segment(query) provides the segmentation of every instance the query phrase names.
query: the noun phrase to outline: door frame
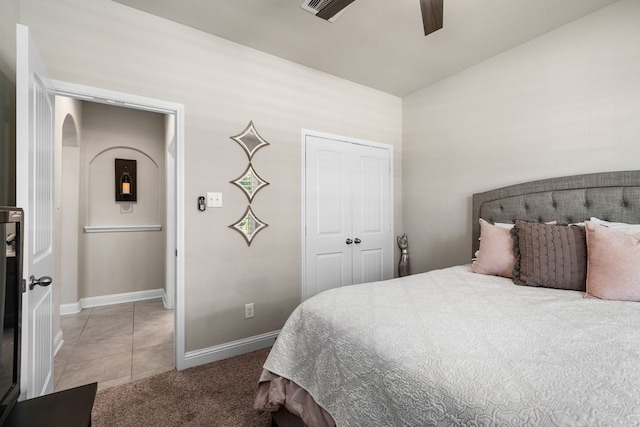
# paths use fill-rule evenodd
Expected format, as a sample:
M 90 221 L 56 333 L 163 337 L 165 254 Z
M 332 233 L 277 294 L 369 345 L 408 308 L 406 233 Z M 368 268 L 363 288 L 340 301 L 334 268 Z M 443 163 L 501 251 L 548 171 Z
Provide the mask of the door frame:
M 389 200 L 390 206 L 389 219 L 392 229 L 395 230 L 394 215 L 394 147 L 390 144 L 380 143 L 307 129 L 302 128 L 301 131 L 301 258 L 301 276 L 300 299 L 302 303 L 306 284 L 306 179 L 306 140 L 307 136 L 312 136 L 326 139 L 330 139 L 336 141 L 389 150 L 389 173 L 390 183 Z M 393 247 L 393 230 L 389 242 L 390 253 L 395 254 Z M 393 272 L 394 257 L 392 255 L 388 261 Z
M 184 156 L 185 150 L 185 120 L 184 105 L 177 103 L 120 92 L 60 81 L 53 80 L 55 94 L 75 99 L 164 114 L 173 115 L 175 119 L 175 139 L 171 148 L 173 155 L 168 157 L 173 160 L 173 167 L 167 167 L 166 192 L 167 196 L 166 207 L 175 207 L 175 211 L 171 209 L 166 209 L 167 228 L 167 243 L 166 260 L 167 282 L 168 300 L 174 302 L 174 345 L 176 370 L 181 370 L 188 367 L 185 362 L 186 345 L 185 302 L 185 210 L 184 180 L 185 162 Z M 170 256 L 169 248 L 175 251 L 175 256 Z

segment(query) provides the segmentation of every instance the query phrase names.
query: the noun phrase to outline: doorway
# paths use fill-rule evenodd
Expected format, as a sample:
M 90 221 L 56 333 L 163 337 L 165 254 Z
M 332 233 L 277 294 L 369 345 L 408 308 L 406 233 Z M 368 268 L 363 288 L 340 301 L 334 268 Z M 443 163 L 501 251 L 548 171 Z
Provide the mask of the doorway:
M 174 362 L 177 369 L 184 369 L 184 313 L 183 309 L 184 255 L 179 249 L 183 247 L 184 237 L 183 179 L 184 149 L 184 107 L 179 104 L 63 82 L 55 82 L 54 84 L 56 95 L 67 97 L 77 101 L 95 103 L 105 107 L 120 107 L 132 112 L 137 111 L 158 113 L 164 117 L 166 134 L 171 136 L 165 140 L 164 149 L 165 163 L 161 178 L 162 190 L 165 196 L 162 205 L 165 221 L 162 228 L 166 236 L 164 243 L 163 265 L 164 275 L 162 282 L 166 283 L 166 287 L 158 295 L 146 291 L 133 295 L 125 295 L 123 300 L 122 292 L 101 299 L 85 301 L 80 300 L 79 304 L 98 305 L 127 303 L 127 297 L 142 300 L 150 300 L 161 297 L 165 308 L 174 309 L 172 319 L 174 334 Z M 148 161 L 141 149 L 138 161 Z M 86 228 L 77 227 L 79 233 L 86 233 Z M 128 206 L 118 206 L 118 209 L 132 209 Z M 145 232 L 149 230 L 143 226 L 139 231 Z M 108 171 L 113 176 L 114 170 Z M 89 182 L 81 185 L 91 185 Z M 142 224 L 145 226 L 157 224 Z M 113 169 L 112 162 L 109 167 Z
M 84 308 L 162 297 L 168 309 L 172 308 L 172 293 L 165 287 L 166 249 L 166 165 L 172 161 L 168 148 L 173 140 L 173 116 L 100 103 L 56 96 L 56 115 L 63 128 L 56 127 L 57 151 L 61 153 L 56 169 L 60 171 L 56 185 L 58 226 L 60 246 L 57 280 L 61 287 L 61 314 L 76 312 Z M 118 185 L 118 165 L 125 161 L 132 171 L 126 170 L 126 178 L 130 180 L 127 196 L 136 200 L 124 200 Z

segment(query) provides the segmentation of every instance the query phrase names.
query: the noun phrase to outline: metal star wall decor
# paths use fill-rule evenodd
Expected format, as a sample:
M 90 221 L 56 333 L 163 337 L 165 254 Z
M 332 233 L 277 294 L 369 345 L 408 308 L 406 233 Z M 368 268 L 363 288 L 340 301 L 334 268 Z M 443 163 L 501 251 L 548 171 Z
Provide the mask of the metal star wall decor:
M 248 166 L 243 174 L 235 180 L 230 182 L 241 188 L 251 203 L 254 196 L 259 190 L 265 186 L 269 185 L 269 183 L 261 178 L 255 171 L 250 162 Z
M 245 212 L 239 221 L 229 226 L 239 232 L 245 239 L 249 247 L 252 240 L 258 232 L 267 227 L 268 225 L 257 218 L 251 209 L 251 206 L 248 206 Z
M 247 155 L 250 161 L 254 153 L 259 149 L 270 144 L 260 136 L 256 130 L 252 121 L 251 120 L 248 126 L 241 134 L 234 136 L 230 137 L 239 144 L 243 148 Z
M 245 212 L 238 222 L 229 226 L 239 232 L 244 238 L 249 246 L 257 233 L 269 225 L 259 220 L 252 210 L 251 205 L 253 198 L 258 191 L 269 183 L 261 178 L 253 168 L 251 160 L 255 152 L 261 148 L 270 144 L 261 137 L 256 130 L 252 121 L 250 121 L 246 129 L 238 135 L 230 137 L 241 146 L 247 155 L 249 160 L 248 165 L 244 172 L 235 180 L 230 182 L 240 188 L 248 198 L 250 203 Z

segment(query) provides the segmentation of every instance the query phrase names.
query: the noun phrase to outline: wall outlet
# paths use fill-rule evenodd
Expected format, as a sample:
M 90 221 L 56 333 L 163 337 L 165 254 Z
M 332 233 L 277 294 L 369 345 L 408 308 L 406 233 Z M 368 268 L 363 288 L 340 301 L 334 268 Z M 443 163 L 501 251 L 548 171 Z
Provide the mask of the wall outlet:
M 254 303 L 247 303 L 249 304 L 245 304 L 245 319 L 252 318 L 254 317 Z

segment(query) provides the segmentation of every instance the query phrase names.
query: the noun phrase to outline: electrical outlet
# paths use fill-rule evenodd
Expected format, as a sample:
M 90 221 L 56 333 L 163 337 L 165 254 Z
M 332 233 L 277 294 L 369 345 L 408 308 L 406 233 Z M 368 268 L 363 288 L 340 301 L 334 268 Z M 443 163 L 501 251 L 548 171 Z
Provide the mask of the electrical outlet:
M 245 304 L 245 319 L 252 318 L 254 317 L 254 303 L 247 303 L 249 304 Z

